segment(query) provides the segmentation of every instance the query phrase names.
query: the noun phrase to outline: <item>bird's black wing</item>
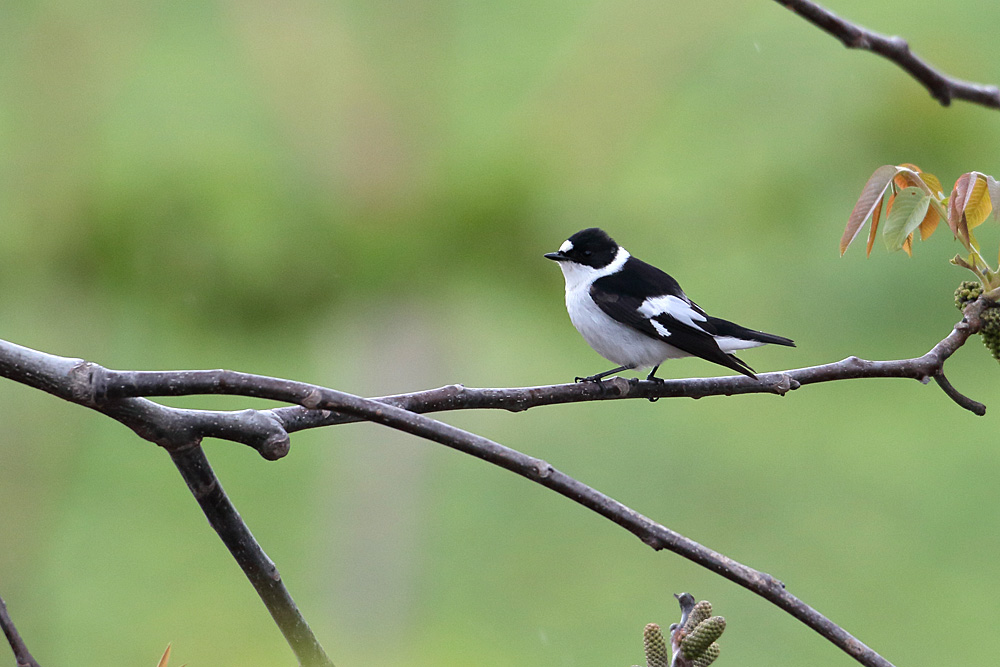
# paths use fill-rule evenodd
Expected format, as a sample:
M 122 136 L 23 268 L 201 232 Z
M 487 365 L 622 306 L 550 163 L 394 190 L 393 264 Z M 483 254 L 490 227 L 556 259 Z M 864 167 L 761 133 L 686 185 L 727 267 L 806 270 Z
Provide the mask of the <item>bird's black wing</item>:
M 590 290 L 591 297 L 601 310 L 614 319 L 635 329 L 646 335 L 669 344 L 689 354 L 726 367 L 754 378 L 752 368 L 734 355 L 722 352 L 714 337 L 717 332 L 711 318 L 707 317 L 702 309 L 688 299 L 674 279 L 657 268 L 630 257 L 623 270 L 596 280 Z M 686 322 L 665 309 L 656 314 L 648 315 L 639 310 L 648 298 L 676 296 L 674 311 L 680 316 L 688 315 Z

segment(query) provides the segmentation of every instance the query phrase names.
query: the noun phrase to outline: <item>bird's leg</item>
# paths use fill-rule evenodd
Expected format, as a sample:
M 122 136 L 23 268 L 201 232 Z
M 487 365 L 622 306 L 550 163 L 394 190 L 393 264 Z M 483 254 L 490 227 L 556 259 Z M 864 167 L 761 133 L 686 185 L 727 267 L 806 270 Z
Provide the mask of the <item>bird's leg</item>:
M 652 368 L 646 379 L 648 381 L 652 381 L 661 384 L 665 381 L 661 378 L 655 377 L 655 374 L 659 367 L 659 365 L 657 365 Z M 649 402 L 656 402 L 660 397 L 649 397 Z
M 626 366 L 620 366 L 613 369 L 594 375 L 586 377 L 576 377 L 574 382 L 600 382 L 605 377 L 626 370 L 630 370 L 630 367 Z

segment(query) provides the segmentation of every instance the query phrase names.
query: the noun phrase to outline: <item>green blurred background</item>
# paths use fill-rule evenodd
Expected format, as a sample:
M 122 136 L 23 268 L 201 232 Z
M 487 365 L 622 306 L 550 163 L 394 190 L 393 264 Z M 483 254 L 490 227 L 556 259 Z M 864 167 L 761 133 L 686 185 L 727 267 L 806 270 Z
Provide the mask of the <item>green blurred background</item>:
M 744 356 L 758 371 L 812 365 L 846 357 L 897 358 L 923 354 L 957 321 L 951 293 L 964 275 L 946 262 L 959 248 L 944 230 L 906 255 L 836 250 L 843 225 L 866 178 L 881 163 L 915 162 L 950 184 L 965 170 L 998 173 L 999 113 L 962 103 L 943 109 L 897 68 L 870 54 L 852 52 L 773 2 L 318 2 L 70 2 L 7 2 L 0 11 L 0 308 L 3 339 L 120 369 L 227 368 L 283 376 L 372 396 L 447 385 L 508 386 L 555 383 L 607 368 L 567 322 L 560 271 L 541 257 L 583 226 L 602 226 L 640 257 L 664 267 L 710 312 L 796 339 L 800 347 L 753 350 Z M 811 386 L 789 395 L 584 404 L 506 413 L 446 414 L 448 421 L 543 459 L 695 540 L 784 580 L 791 590 L 899 665 L 990 664 L 1000 647 L 995 627 L 1000 485 L 996 485 L 1000 369 L 975 340 L 947 365 L 956 387 L 991 406 L 984 419 L 958 408 L 935 387 L 882 379 Z M 640 663 L 642 625 L 675 620 L 674 592 L 691 591 L 729 619 L 719 665 L 852 665 L 850 659 L 802 625 L 744 590 L 669 553 L 655 553 L 616 526 L 521 478 L 445 448 L 367 424 L 295 434 L 291 455 L 275 464 L 231 443 L 206 443 L 217 471 L 338 667 L 354 665 L 607 666 Z M 105 417 L 5 381 L 0 384 L 0 591 L 34 654 L 45 665 L 153 665 L 169 641 L 176 665 L 292 665 L 293 656 L 163 452 Z M 917 52 L 956 77 L 1000 83 L 999 4 L 839 1 L 830 8 L 875 29 L 907 36 Z M 715 374 L 717 368 L 687 359 L 667 364 L 660 375 Z M 173 405 L 238 408 L 247 400 L 174 400 Z M 996 248 L 993 222 L 981 238 Z

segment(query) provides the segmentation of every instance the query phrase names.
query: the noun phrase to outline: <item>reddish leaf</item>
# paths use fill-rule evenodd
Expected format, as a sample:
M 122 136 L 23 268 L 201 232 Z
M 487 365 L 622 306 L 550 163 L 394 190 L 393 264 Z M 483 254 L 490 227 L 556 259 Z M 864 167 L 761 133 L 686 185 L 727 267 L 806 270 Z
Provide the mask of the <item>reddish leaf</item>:
M 903 189 L 912 185 L 918 185 L 919 176 L 916 176 L 921 172 L 920 168 L 913 164 L 909 163 L 897 165 L 897 174 L 892 179 L 899 189 Z
M 167 667 L 171 651 L 171 646 L 169 643 L 165 651 L 158 664 L 158 667 Z
M 877 206 L 873 209 L 871 225 L 866 247 L 866 257 L 869 257 L 875 240 L 882 209 L 881 200 Z M 894 200 L 894 195 L 890 198 Z M 889 205 L 891 206 L 891 200 Z
M 864 186 L 861 194 L 854 207 L 849 219 L 840 243 L 840 250 L 842 255 L 855 238 L 866 220 L 872 215 L 875 208 L 880 204 L 887 188 L 898 171 L 897 167 L 890 165 L 885 165 L 875 170 Z
M 922 172 L 916 165 L 908 164 L 897 165 L 898 174 L 894 177 L 893 182 L 898 189 L 904 189 L 911 186 L 918 187 L 926 193 L 932 196 L 936 199 L 943 199 L 943 193 L 940 182 L 934 175 L 926 172 Z
M 897 166 L 897 174 L 892 180 L 899 189 L 914 186 L 923 188 L 924 184 L 921 171 L 916 165 L 908 164 L 902 164 Z
M 940 216 L 934 206 L 930 206 L 926 214 L 919 227 L 921 240 L 925 240 L 931 236 L 936 229 L 940 221 Z
M 968 245 L 969 241 L 968 227 L 964 214 L 965 207 L 972 189 L 973 174 L 967 173 L 959 177 L 954 186 L 949 198 L 948 219 L 948 224 L 954 235 Z
M 981 249 L 978 241 L 975 237 L 973 233 L 970 228 L 968 231 L 968 238 L 969 244 L 974 251 L 976 255 L 980 255 Z
M 911 233 L 903 242 L 902 249 L 906 252 L 908 256 L 912 257 L 912 244 L 913 234 Z

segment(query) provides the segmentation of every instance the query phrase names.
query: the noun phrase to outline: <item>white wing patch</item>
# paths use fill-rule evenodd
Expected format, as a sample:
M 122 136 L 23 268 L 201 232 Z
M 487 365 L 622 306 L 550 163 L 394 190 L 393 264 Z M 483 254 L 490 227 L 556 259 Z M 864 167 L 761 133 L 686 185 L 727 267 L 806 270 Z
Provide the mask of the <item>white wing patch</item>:
M 650 320 L 650 322 L 654 328 L 661 336 L 665 338 L 670 336 L 673 333 L 670 331 L 657 320 Z
M 651 320 L 655 327 L 658 323 L 653 318 L 662 314 L 667 314 L 681 322 L 695 328 L 702 329 L 695 321 L 702 322 L 706 321 L 706 317 L 693 308 L 686 300 L 674 295 L 662 295 L 645 299 L 638 309 L 639 313 Z

